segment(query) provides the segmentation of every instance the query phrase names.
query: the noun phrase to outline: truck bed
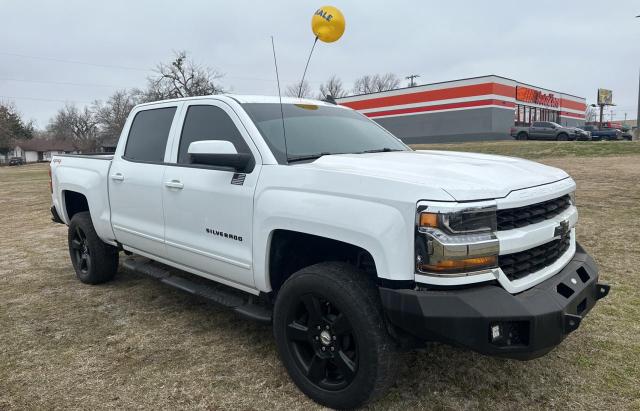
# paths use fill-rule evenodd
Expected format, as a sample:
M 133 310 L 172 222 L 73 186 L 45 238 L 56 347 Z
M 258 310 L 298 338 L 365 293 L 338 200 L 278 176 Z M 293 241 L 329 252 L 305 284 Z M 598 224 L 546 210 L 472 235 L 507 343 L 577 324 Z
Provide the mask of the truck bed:
M 114 156 L 113 154 L 97 153 L 87 153 L 85 154 L 56 154 L 55 157 L 64 157 L 85 158 L 91 159 L 108 160 L 112 160 Z
M 52 156 L 51 166 L 52 188 L 52 202 L 59 216 L 65 224 L 69 224 L 69 218 L 67 214 L 66 202 L 68 193 L 75 196 L 81 196 L 86 199 L 96 232 L 104 240 L 108 242 L 116 241 L 110 223 L 110 213 L 108 191 L 108 176 L 114 154 L 95 153 L 97 154 L 60 154 Z

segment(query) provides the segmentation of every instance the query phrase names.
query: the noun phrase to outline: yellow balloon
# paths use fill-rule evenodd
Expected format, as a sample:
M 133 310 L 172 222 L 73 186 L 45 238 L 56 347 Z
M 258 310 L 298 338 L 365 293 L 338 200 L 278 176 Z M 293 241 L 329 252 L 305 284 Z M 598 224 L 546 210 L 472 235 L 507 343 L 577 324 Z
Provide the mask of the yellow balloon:
M 314 14 L 311 22 L 312 30 L 316 37 L 322 41 L 329 43 L 337 41 L 344 33 L 346 24 L 344 16 L 338 8 L 331 6 L 322 6 Z

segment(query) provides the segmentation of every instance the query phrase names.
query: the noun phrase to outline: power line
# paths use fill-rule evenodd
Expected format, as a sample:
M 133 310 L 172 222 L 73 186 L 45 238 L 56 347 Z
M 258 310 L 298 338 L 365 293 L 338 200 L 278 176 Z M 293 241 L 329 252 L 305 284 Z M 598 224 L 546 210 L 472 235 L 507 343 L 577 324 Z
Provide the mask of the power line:
M 111 65 L 95 63 L 55 58 L 27 55 L 15 53 L 1 52 L 0 51 L 0 55 L 4 55 L 9 56 L 40 60 L 51 61 L 69 64 L 75 64 L 93 66 L 106 68 L 110 68 L 126 70 L 143 71 L 147 72 L 151 70 L 147 69 L 115 65 Z
M 60 81 L 38 80 L 17 79 L 13 78 L 0 78 L 0 81 L 23 82 L 30 83 L 53 84 L 60 85 L 66 85 L 86 87 L 96 87 L 119 88 L 132 88 L 132 87 L 117 85 L 98 84 L 90 83 L 86 83 L 64 82 Z
M 149 72 L 153 69 L 145 69 L 136 67 L 102 64 L 82 61 L 70 60 L 47 57 L 28 55 L 0 51 L 0 55 L 2 55 L 46 61 L 52 61 L 62 63 L 84 65 L 107 68 L 112 68 L 117 69 Z M 274 79 L 242 76 L 231 76 L 223 75 L 224 78 L 243 80 L 247 80 L 268 82 L 272 82 Z M 316 80 L 306 80 L 311 83 L 322 83 L 322 81 Z
M 70 102 L 75 103 L 84 103 L 89 104 L 93 103 L 89 101 L 77 100 L 70 100 L 52 99 L 44 98 L 30 97 L 8 96 L 0 95 L 0 98 L 2 98 L 14 100 L 31 100 L 36 101 L 55 102 L 59 102 L 66 103 Z

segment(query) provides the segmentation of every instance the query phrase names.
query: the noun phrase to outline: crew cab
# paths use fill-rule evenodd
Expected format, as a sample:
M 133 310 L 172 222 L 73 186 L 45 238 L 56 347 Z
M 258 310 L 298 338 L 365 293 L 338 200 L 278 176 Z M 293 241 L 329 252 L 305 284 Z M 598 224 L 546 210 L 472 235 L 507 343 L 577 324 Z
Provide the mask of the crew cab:
M 622 131 L 618 129 L 608 128 L 600 128 L 594 125 L 586 125 L 583 130 L 590 132 L 593 140 L 601 141 L 602 140 L 606 140 L 611 141 L 618 140 L 622 139 Z
M 518 140 L 554 140 L 561 141 L 572 140 L 576 138 L 574 130 L 570 128 L 561 126 L 562 125 L 552 122 L 540 121 L 538 122 L 533 122 L 530 126 L 518 127 L 512 127 L 510 130 L 510 135 Z
M 414 151 L 376 123 L 349 108 L 307 99 L 231 95 L 214 95 L 136 105 L 127 120 L 113 155 L 54 155 L 51 162 L 53 220 L 68 225 L 68 244 L 72 264 L 79 281 L 91 284 L 107 282 L 118 272 L 120 253 L 127 254 L 119 268 L 146 273 L 160 281 L 227 306 L 242 315 L 271 323 L 280 357 L 291 378 L 304 393 L 319 403 L 334 408 L 353 408 L 382 395 L 393 381 L 399 351 L 432 341 L 454 344 L 485 354 L 520 359 L 536 358 L 550 351 L 579 326 L 585 316 L 610 289 L 599 282 L 597 265 L 576 240 L 577 213 L 574 181 L 565 171 L 522 159 L 490 155 L 440 151 Z

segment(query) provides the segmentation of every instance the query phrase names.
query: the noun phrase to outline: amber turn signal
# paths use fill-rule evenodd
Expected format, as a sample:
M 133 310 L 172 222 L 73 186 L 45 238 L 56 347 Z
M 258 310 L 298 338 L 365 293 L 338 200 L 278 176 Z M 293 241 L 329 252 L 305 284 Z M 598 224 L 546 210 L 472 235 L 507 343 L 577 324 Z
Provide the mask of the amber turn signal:
M 419 225 L 422 227 L 431 227 L 435 228 L 439 225 L 438 224 L 437 220 L 438 214 L 434 213 L 422 213 L 420 214 L 420 218 Z
M 422 264 L 418 267 L 421 271 L 436 272 L 456 272 L 475 271 L 497 266 L 497 256 L 486 256 L 484 257 L 478 257 L 453 260 L 454 259 L 446 260 L 442 260 L 433 265 L 429 264 Z

